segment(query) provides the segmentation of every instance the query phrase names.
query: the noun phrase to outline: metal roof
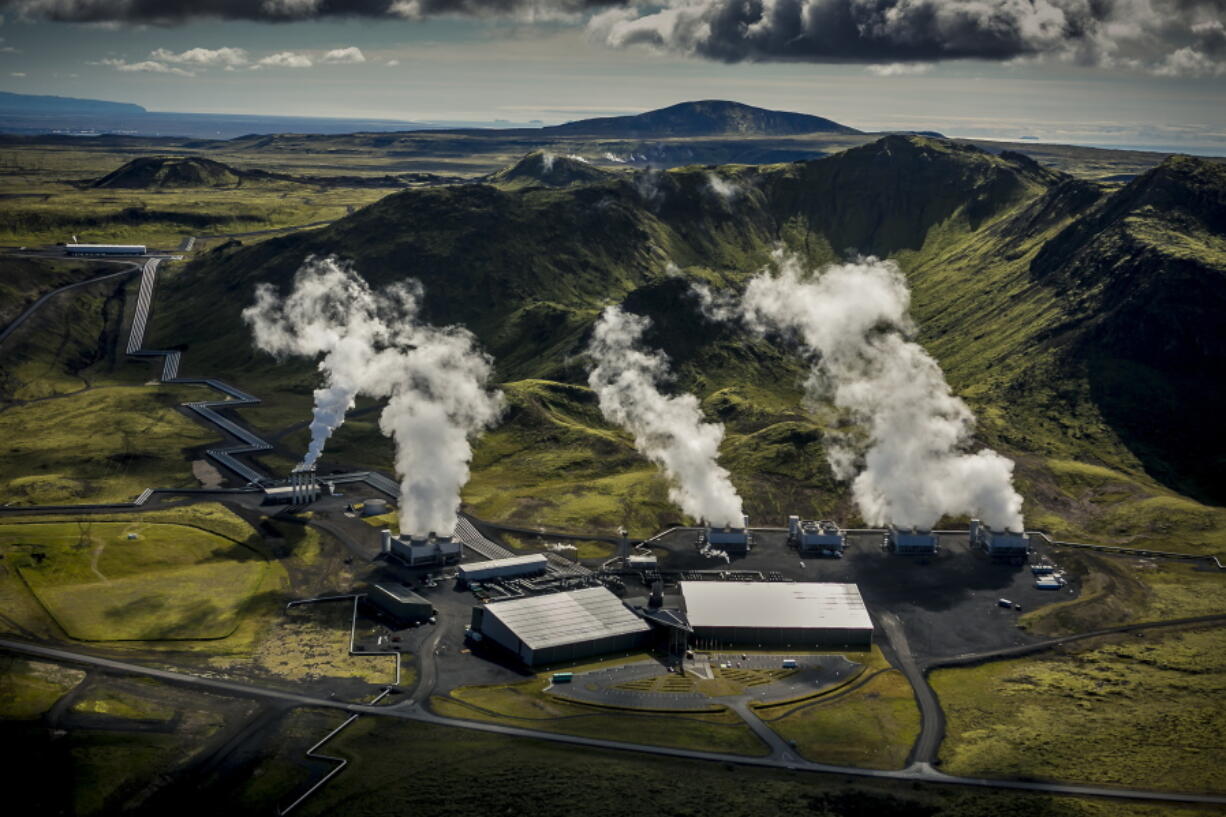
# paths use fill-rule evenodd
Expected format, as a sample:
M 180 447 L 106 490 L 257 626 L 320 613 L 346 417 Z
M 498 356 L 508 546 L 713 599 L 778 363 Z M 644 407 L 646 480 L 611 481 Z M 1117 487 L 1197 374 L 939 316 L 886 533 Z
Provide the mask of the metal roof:
M 856 584 L 805 582 L 696 582 L 682 581 L 680 586 L 689 622 L 693 627 L 814 628 L 872 629 L 872 623 Z
M 532 566 L 544 570 L 549 562 L 543 554 L 528 554 L 484 561 L 465 563 L 460 566 L 459 571 L 462 575 L 469 573 L 481 573 L 491 570 L 497 570 L 511 567 Z
M 429 604 L 428 600 L 413 591 L 409 588 L 402 585 L 396 585 L 374 584 L 371 589 L 378 594 L 382 594 L 393 599 L 398 602 L 405 603 L 414 603 Z
M 650 631 L 650 626 L 625 607 L 618 597 L 604 587 L 593 587 L 579 590 L 491 603 L 486 606 L 487 614 L 496 617 L 528 647 L 535 650 L 590 641 L 613 636 Z

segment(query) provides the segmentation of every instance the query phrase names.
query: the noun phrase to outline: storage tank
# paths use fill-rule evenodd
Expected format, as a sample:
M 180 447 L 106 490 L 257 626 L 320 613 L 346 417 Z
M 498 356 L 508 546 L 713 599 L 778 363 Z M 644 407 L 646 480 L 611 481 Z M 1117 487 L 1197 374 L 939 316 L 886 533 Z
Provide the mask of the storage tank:
M 365 517 L 380 516 L 388 513 L 390 509 L 387 501 L 379 498 L 375 498 L 364 501 L 361 510 L 361 516 Z

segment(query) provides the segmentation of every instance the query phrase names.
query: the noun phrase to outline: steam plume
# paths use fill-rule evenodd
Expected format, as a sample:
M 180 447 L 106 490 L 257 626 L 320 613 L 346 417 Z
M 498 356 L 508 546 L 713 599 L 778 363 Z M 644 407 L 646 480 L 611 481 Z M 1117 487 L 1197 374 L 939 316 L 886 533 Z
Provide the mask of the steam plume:
M 968 451 L 975 418 L 963 401 L 952 394 L 938 363 L 910 338 L 909 291 L 897 264 L 872 258 L 827 267 L 810 277 L 796 257 L 779 252 L 774 257 L 776 273 L 765 270 L 750 281 L 742 299 L 746 319 L 755 330 L 793 334 L 814 360 L 806 391 L 813 402 L 829 402 L 863 429 L 863 437 L 837 431 L 827 435 L 826 444 L 836 477 L 853 480 L 853 497 L 867 523 L 930 528 L 943 514 L 976 514 L 992 528 L 1022 529 L 1021 497 L 1012 486 L 1013 462 L 989 449 Z
M 588 352 L 595 364 L 588 382 L 597 393 L 603 416 L 633 432 L 638 450 L 664 470 L 670 482 L 669 496 L 686 514 L 721 527 L 743 525 L 743 506 L 727 471 L 716 462 L 724 431 L 722 424 L 703 421 L 697 398 L 691 394 L 668 396 L 659 392 L 659 383 L 668 377 L 668 359 L 661 353 L 644 350 L 641 337 L 649 324 L 648 319 L 627 313 L 614 305 L 605 309 L 595 328 Z
M 486 388 L 493 368 L 490 359 L 478 350 L 474 337 L 464 327 L 433 327 L 420 320 L 421 285 L 396 285 L 376 292 L 354 270 L 333 258 L 308 259 L 295 275 L 292 292 L 283 299 L 268 283 L 257 286 L 255 303 L 242 314 L 252 329 L 257 347 L 279 356 L 318 357 L 324 383 L 316 392 L 310 445 L 302 465 L 313 464 L 359 394 L 389 400 L 380 417 L 380 429 L 396 441 L 396 470 L 401 479 L 400 532 L 420 536 L 431 532 L 448 533 L 454 528 L 460 490 L 468 478 L 472 437 L 495 422 L 502 409 L 501 395 Z

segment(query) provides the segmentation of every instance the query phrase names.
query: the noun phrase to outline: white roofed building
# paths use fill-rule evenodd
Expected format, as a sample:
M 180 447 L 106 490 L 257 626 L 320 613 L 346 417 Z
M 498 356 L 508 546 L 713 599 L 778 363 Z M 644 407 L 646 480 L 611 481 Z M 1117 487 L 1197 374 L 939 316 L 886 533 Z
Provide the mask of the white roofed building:
M 680 586 L 687 618 L 700 644 L 811 647 L 844 646 L 866 647 L 872 643 L 873 624 L 857 586 L 853 584 L 805 582 L 727 582 L 683 581 Z
M 593 587 L 578 590 L 490 603 L 473 609 L 471 629 L 515 654 L 527 667 L 575 660 L 610 653 L 631 651 L 647 646 L 651 633 L 650 626 L 626 607 L 619 598 L 604 587 Z

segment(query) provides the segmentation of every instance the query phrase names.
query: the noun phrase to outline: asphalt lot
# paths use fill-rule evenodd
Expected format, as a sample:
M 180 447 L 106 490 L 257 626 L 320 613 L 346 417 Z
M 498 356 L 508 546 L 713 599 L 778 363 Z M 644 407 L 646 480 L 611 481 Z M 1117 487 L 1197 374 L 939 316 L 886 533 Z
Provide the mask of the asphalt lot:
M 970 550 L 967 535 L 941 535 L 939 554 L 923 557 L 893 554 L 881 549 L 881 534 L 850 534 L 847 550 L 842 558 L 801 557 L 787 545 L 785 531 L 755 531 L 755 545 L 747 556 L 729 562 L 702 556 L 696 548 L 693 530 L 677 530 L 652 542 L 652 546 L 668 552 L 660 565 L 660 570 L 742 570 L 779 573 L 787 580 L 856 583 L 872 615 L 892 611 L 903 622 L 913 653 L 921 661 L 967 653 L 1021 645 L 1035 640 L 1018 629 L 1017 620 L 1023 612 L 1054 602 L 1074 598 L 1077 588 L 1073 583 L 1058 592 L 1034 589 L 1030 566 L 994 562 L 977 550 Z M 1000 608 L 997 602 L 1001 597 L 1022 605 L 1022 610 Z M 669 587 L 665 594 L 676 594 L 676 588 Z M 631 590 L 631 596 L 646 592 Z

